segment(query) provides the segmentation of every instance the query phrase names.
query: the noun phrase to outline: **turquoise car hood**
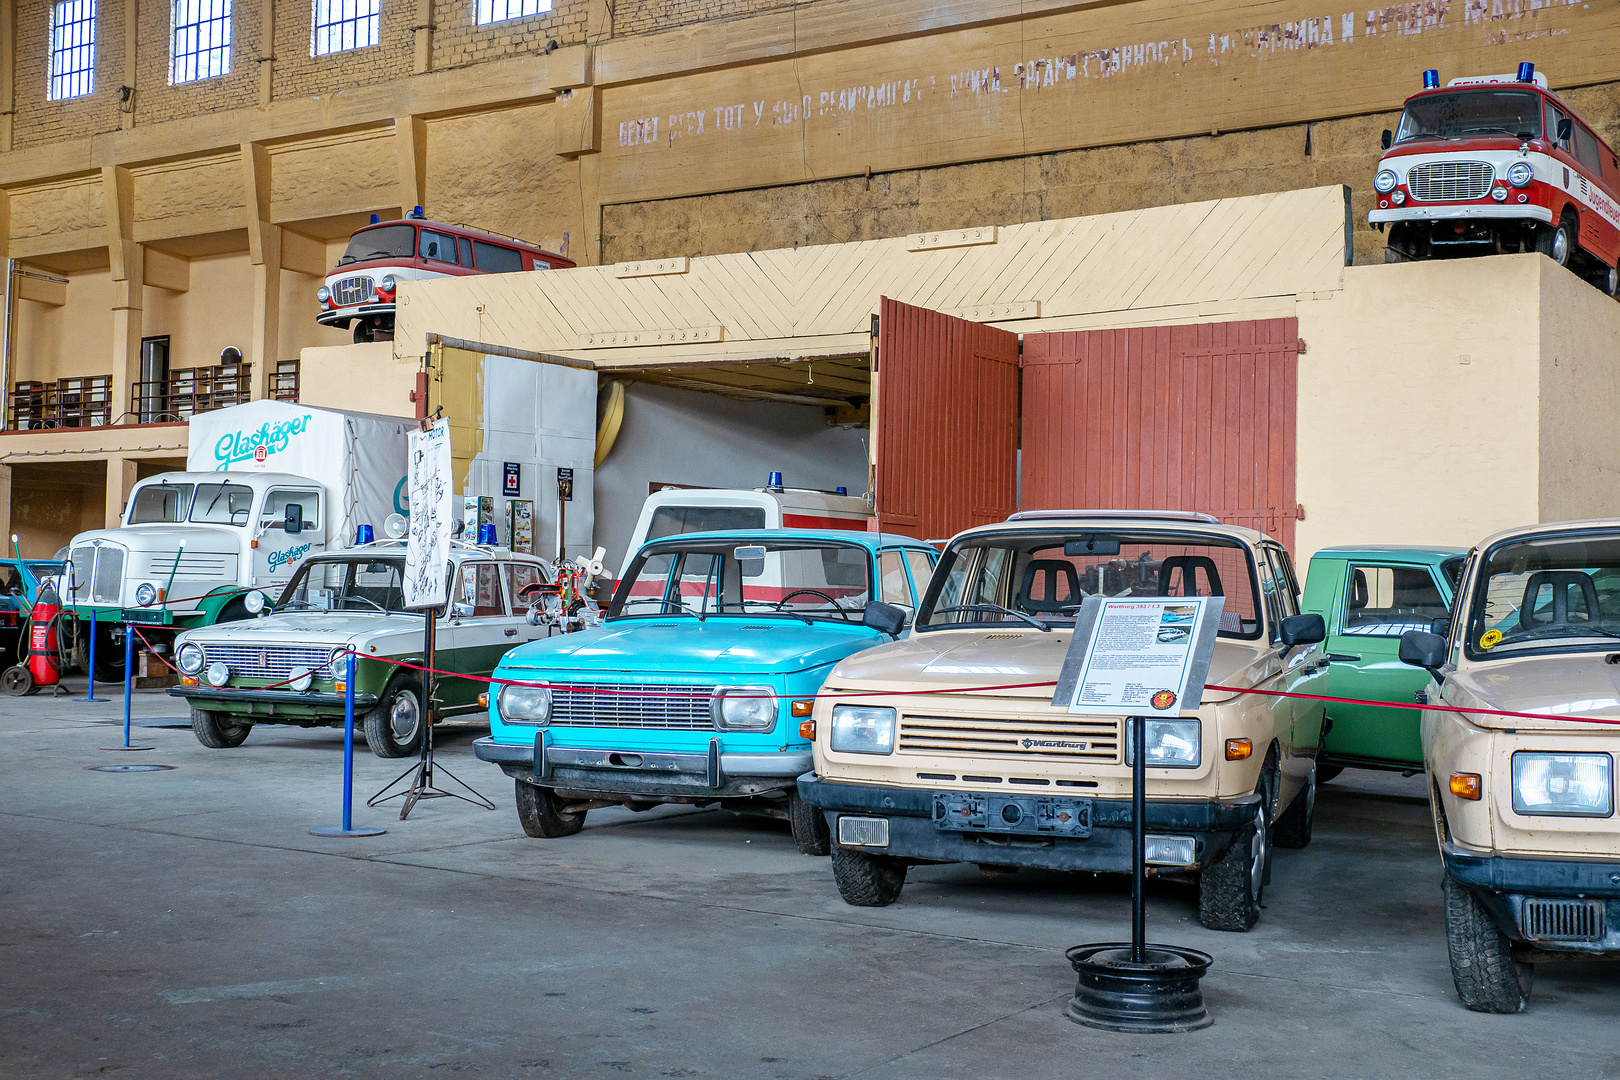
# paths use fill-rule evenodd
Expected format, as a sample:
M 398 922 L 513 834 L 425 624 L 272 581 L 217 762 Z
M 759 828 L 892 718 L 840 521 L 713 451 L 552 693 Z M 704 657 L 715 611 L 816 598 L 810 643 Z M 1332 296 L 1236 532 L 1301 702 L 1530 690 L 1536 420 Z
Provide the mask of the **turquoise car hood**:
M 856 652 L 891 640 L 886 635 L 856 623 L 817 622 L 810 626 L 796 619 L 710 617 L 706 620 L 684 619 L 677 622 L 622 620 L 599 629 L 563 635 L 522 645 L 504 656 L 501 670 L 635 671 L 644 674 L 722 670 L 727 673 L 782 674 L 830 665 Z

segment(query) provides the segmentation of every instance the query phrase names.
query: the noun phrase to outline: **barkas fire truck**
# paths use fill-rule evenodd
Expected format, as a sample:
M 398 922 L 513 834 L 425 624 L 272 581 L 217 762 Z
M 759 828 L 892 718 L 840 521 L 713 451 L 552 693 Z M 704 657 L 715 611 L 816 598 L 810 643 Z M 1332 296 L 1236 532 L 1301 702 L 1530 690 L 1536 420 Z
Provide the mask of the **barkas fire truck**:
M 525 242 L 463 226 L 426 220 L 419 205 L 402 220 L 381 221 L 374 213 L 371 223 L 353 234 L 344 254 L 316 293 L 320 306 L 317 322 L 347 330 L 352 324 L 355 343 L 392 338 L 398 281 L 575 267 L 574 261 Z
M 1525 62 L 1516 73 L 1453 79 L 1442 89 L 1437 70 L 1424 71 L 1424 90 L 1406 101 L 1397 132 L 1383 131 L 1383 155 L 1374 182 L 1378 203 L 1367 219 L 1381 231 L 1389 226 L 1387 261 L 1539 250 L 1613 296 L 1620 288 L 1620 164 L 1613 151 L 1550 90 L 1547 78 Z

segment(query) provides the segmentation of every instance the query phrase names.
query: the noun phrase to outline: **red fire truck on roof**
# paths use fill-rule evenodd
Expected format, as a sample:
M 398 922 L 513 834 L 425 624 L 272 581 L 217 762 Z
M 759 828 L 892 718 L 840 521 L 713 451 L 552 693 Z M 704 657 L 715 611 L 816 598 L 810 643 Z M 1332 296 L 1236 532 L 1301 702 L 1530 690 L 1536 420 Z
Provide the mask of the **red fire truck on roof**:
M 1620 290 L 1620 162 L 1613 151 L 1550 90 L 1547 78 L 1527 62 L 1512 74 L 1453 79 L 1442 89 L 1436 70 L 1424 72 L 1424 91 L 1407 99 L 1397 132 L 1383 132 L 1384 153 L 1374 183 L 1378 203 L 1368 222 L 1389 230 L 1388 261 L 1538 250 L 1590 280 L 1612 296 Z
M 353 341 L 360 342 L 392 336 L 398 281 L 574 267 L 574 261 L 517 239 L 424 219 L 419 206 L 403 220 L 380 222 L 374 214 L 372 223 L 354 233 L 340 261 L 316 293 L 320 304 L 319 323 L 346 329 L 353 325 Z

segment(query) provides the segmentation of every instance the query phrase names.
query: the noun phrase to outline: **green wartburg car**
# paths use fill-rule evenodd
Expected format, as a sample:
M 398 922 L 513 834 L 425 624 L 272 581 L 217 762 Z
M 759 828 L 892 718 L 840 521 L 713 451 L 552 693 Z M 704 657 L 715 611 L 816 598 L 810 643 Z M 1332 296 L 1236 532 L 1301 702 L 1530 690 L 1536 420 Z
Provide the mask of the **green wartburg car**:
M 261 617 L 190 630 L 176 639 L 175 660 L 182 682 L 168 692 L 189 702 L 193 730 L 204 747 L 237 747 L 256 725 L 341 726 L 345 721 L 347 651 L 358 653 L 354 691 L 356 719 L 374 753 L 383 758 L 409 755 L 420 746 L 426 719 L 420 673 L 389 661 L 422 664 L 424 614 L 404 608 L 405 543 L 389 539 L 311 558 L 299 568 L 271 607 L 264 594 L 250 594 L 248 607 Z M 548 635 L 548 629 L 527 619 L 530 586 L 552 582 L 551 567 L 533 556 L 495 548 L 452 543 L 447 569 L 450 601 L 436 624 L 436 668 L 455 674 L 436 680 L 435 710 L 440 716 L 480 712 L 479 696 L 501 658 L 510 648 Z
M 1428 681 L 1428 674 L 1399 661 L 1400 636 L 1410 630 L 1430 631 L 1436 620 L 1446 619 L 1464 561 L 1465 549 L 1367 546 L 1323 548 L 1311 557 L 1301 608 L 1305 612 L 1321 614 L 1327 625 L 1328 676 L 1324 696 L 1412 704 Z M 1318 780 L 1325 782 L 1347 766 L 1421 773 L 1423 766 L 1418 710 L 1328 702 L 1323 749 L 1318 758 Z

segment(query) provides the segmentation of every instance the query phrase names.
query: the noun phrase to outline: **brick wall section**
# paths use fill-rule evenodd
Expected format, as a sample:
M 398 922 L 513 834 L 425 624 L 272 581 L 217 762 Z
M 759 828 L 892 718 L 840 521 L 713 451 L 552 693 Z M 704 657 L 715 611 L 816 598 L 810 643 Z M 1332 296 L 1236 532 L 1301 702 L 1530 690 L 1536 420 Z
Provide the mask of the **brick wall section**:
M 48 99 L 50 22 L 54 5 L 50 0 L 22 0 L 16 12 L 15 103 L 14 146 L 21 148 L 116 130 L 121 126 L 116 93 L 124 78 L 124 9 L 120 0 L 98 0 L 94 94 L 57 102 Z
M 617 0 L 614 6 L 614 31 L 617 36 L 649 32 L 706 20 L 751 14 L 772 9 L 795 6 L 816 0 Z
M 255 60 L 259 53 L 261 9 L 255 2 L 233 3 L 232 11 L 230 71 L 227 75 L 169 86 L 172 6 L 167 0 L 145 0 L 140 7 L 137 53 L 138 82 L 135 100 L 137 125 L 157 123 L 205 113 L 250 107 L 258 103 L 258 72 Z
M 476 0 L 438 0 L 436 7 L 433 63 L 435 68 L 453 68 L 525 54 L 543 53 L 549 40 L 556 40 L 560 46 L 582 43 L 586 38 L 590 0 L 554 0 L 551 11 L 524 18 L 508 20 L 479 26 L 476 22 Z
M 411 0 L 382 0 L 376 45 L 317 57 L 312 55 L 313 4 L 306 0 L 281 0 L 276 8 L 274 92 L 275 98 L 300 97 L 405 77 L 413 73 L 415 5 Z

